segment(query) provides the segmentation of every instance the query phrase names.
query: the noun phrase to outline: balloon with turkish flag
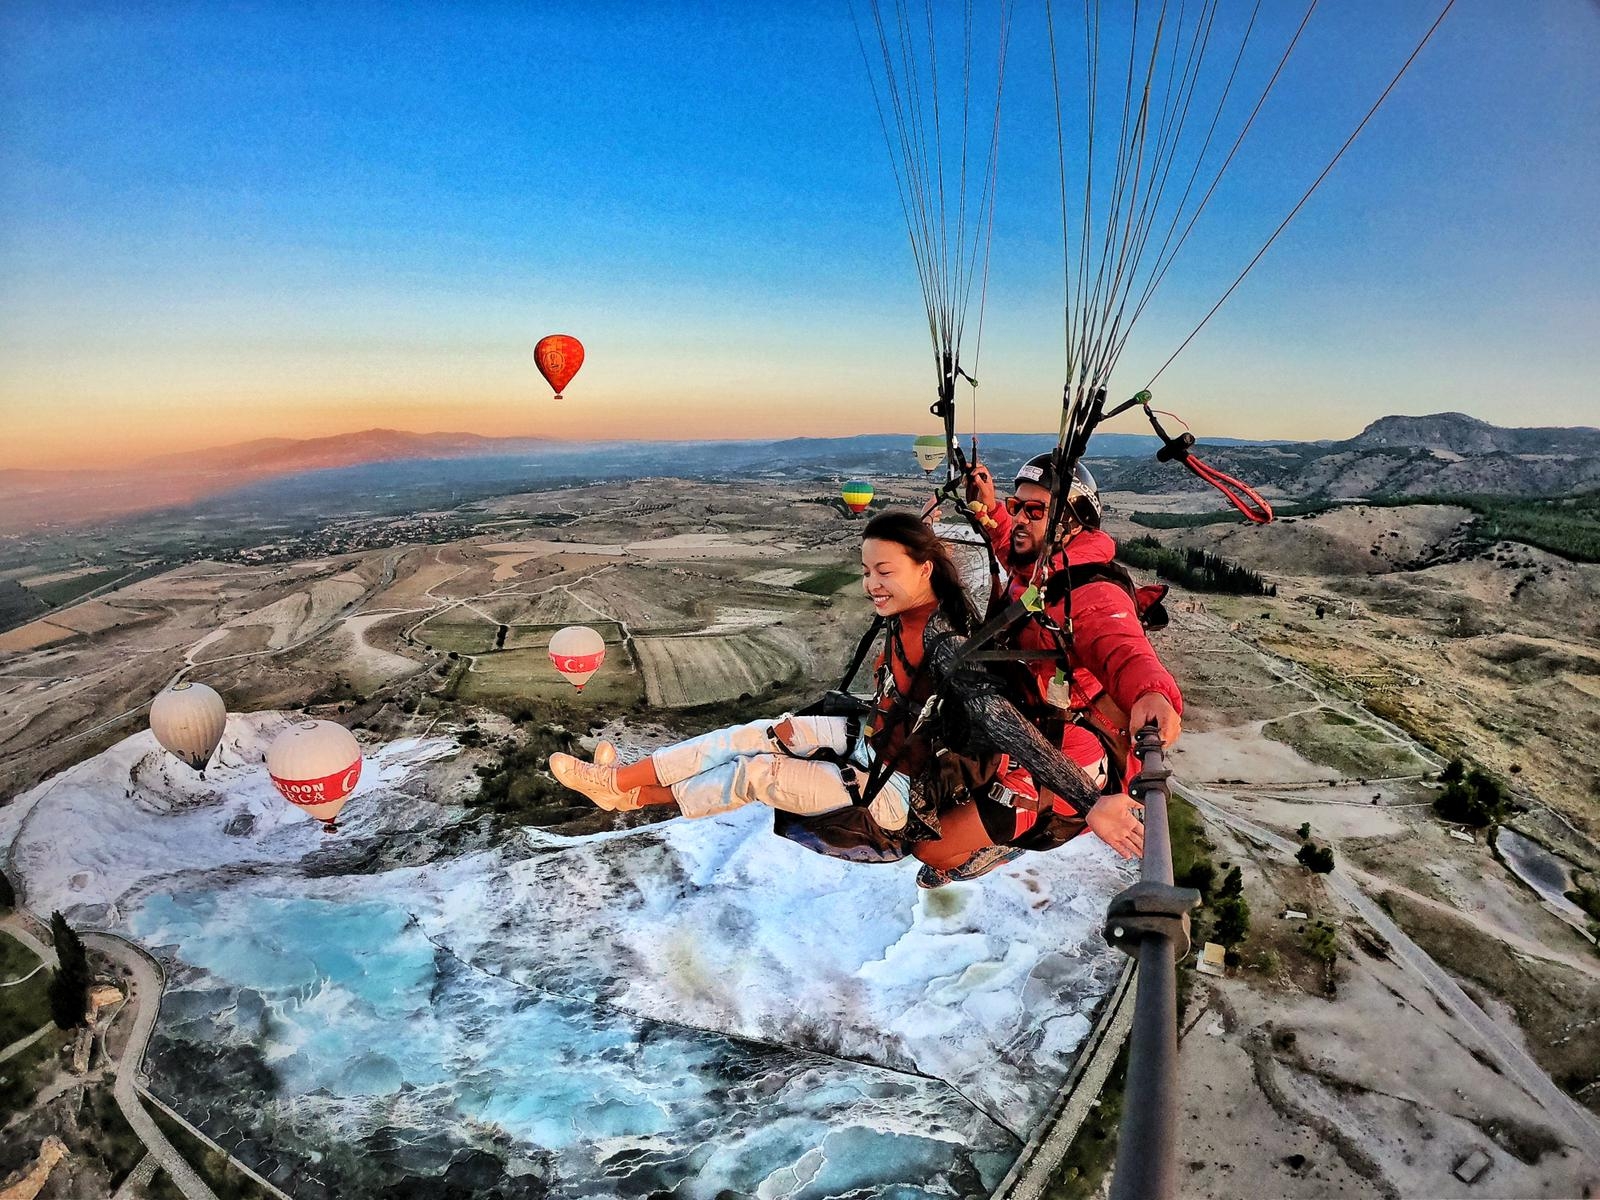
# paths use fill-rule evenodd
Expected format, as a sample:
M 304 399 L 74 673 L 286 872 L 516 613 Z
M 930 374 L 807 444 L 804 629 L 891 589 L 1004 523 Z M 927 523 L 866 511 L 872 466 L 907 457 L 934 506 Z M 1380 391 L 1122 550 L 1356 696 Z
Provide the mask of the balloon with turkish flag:
M 585 684 L 601 666 L 605 658 L 605 645 L 603 637 L 594 629 L 583 626 L 569 626 L 558 631 L 550 640 L 548 653 L 554 667 L 581 693 Z
M 584 348 L 577 338 L 562 334 L 553 334 L 540 339 L 535 348 L 534 355 L 539 371 L 554 390 L 554 399 L 559 400 L 563 398 L 562 393 L 581 367 L 584 360 Z

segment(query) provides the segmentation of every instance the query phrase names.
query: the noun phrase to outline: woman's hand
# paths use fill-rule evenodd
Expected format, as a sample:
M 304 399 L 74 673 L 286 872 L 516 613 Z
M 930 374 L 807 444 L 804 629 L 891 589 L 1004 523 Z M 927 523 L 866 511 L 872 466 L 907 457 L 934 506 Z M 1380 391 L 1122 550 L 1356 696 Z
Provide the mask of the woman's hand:
M 1125 859 L 1143 856 L 1144 832 L 1141 809 L 1137 800 L 1126 794 L 1103 795 L 1086 816 L 1087 828 Z

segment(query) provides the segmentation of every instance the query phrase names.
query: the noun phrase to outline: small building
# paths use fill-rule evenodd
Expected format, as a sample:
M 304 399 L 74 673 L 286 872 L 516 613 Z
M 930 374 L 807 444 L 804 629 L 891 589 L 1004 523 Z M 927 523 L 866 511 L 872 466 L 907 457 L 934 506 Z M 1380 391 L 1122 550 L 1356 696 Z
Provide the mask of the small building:
M 1202 973 L 1215 976 L 1225 976 L 1226 972 L 1225 963 L 1225 948 L 1219 944 L 1206 942 L 1197 961 L 1197 969 Z
M 1449 836 L 1459 841 L 1465 842 L 1469 844 L 1475 844 L 1475 839 L 1472 834 L 1462 830 L 1456 829 L 1449 829 Z
M 1464 1183 L 1475 1184 L 1488 1170 L 1492 1163 L 1491 1158 L 1482 1148 L 1478 1148 L 1458 1161 L 1453 1169 L 1453 1174 Z
M 1291 908 L 1286 908 L 1280 915 L 1280 919 L 1293 920 L 1299 919 L 1300 920 L 1307 919 L 1309 913 Z

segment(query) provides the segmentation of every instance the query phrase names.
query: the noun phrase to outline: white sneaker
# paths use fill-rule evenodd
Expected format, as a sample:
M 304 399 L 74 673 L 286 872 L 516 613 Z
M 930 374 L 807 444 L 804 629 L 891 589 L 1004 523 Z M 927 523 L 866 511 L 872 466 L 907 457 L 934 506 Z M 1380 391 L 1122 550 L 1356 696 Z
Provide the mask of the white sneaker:
M 591 761 L 597 766 L 610 767 L 617 765 L 618 752 L 615 745 L 606 740 L 602 739 L 597 742 Z
M 549 768 L 556 780 L 564 786 L 584 795 L 600 808 L 612 811 L 628 811 L 640 808 L 640 789 L 623 792 L 616 787 L 616 771 L 614 767 L 588 763 L 564 753 L 553 753 L 549 759 Z

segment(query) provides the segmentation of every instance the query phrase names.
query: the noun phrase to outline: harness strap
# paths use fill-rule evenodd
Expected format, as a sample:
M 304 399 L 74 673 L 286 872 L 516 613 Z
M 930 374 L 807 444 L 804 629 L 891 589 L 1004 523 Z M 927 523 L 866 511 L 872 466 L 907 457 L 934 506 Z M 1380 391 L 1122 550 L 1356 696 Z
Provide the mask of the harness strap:
M 861 639 L 840 682 L 837 691 L 848 692 L 849 687 L 885 622 L 882 616 L 875 615 L 872 623 Z

